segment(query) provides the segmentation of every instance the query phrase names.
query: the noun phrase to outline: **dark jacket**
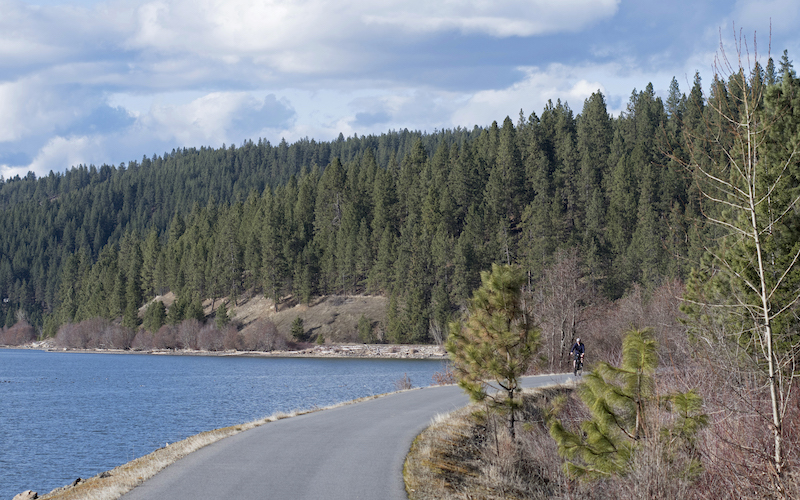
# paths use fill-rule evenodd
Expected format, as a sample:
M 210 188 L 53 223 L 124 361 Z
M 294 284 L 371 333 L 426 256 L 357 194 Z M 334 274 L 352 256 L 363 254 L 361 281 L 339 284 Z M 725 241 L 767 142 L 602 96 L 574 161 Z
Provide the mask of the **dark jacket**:
M 578 343 L 576 342 L 573 346 L 570 352 L 570 354 L 579 354 L 583 355 L 585 352 L 585 345 L 582 343 Z

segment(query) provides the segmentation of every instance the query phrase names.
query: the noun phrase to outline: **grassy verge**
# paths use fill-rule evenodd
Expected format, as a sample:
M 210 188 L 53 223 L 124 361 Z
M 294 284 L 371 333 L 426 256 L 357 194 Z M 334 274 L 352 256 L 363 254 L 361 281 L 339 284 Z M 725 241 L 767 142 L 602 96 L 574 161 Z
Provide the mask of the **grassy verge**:
M 410 500 L 451 499 L 527 499 L 563 497 L 576 487 L 565 477 L 554 441 L 548 435 L 543 412 L 553 398 L 571 393 L 572 388 L 534 389 L 523 394 L 522 422 L 517 432 L 516 444 L 509 438 L 503 417 L 486 413 L 481 405 L 470 405 L 447 415 L 437 417 L 429 428 L 416 438 L 404 465 L 404 478 Z

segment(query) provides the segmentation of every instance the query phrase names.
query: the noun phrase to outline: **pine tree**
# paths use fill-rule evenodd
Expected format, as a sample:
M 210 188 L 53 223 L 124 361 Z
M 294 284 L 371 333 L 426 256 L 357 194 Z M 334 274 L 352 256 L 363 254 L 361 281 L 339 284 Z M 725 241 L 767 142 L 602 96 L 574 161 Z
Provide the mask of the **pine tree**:
M 373 334 L 373 328 L 372 323 L 366 316 L 362 314 L 359 319 L 357 326 L 359 340 L 364 343 L 367 344 L 375 343 L 375 338 Z
M 166 308 L 163 302 L 159 300 L 150 303 L 146 309 L 143 320 L 143 326 L 145 330 L 155 334 L 166 322 Z
M 624 337 L 621 367 L 617 367 L 602 361 L 597 368 L 584 377 L 584 383 L 579 386 L 579 396 L 591 414 L 591 419 L 581 423 L 580 430 L 569 431 L 560 420 L 553 418 L 550 422 L 550 433 L 557 443 L 560 455 L 565 458 L 568 472 L 577 477 L 592 479 L 626 474 L 632 470 L 635 454 L 645 440 L 660 441 L 662 453 L 668 455 L 679 447 L 687 456 L 684 473 L 696 477 L 701 466 L 692 452 L 692 444 L 697 431 L 708 423 L 708 418 L 702 411 L 702 398 L 694 391 L 659 396 L 655 391 L 654 377 L 658 363 L 657 344 L 649 329 L 629 331 Z M 671 402 L 673 411 L 679 415 L 674 425 L 662 425 L 663 420 L 659 414 L 659 399 Z
M 156 231 L 152 230 L 148 235 L 142 247 L 143 260 L 141 274 L 141 280 L 143 295 L 146 297 L 154 297 L 157 293 L 160 283 L 158 283 L 158 272 L 157 268 L 162 251 L 160 242 Z
M 215 313 L 215 324 L 218 330 L 222 331 L 227 327 L 230 322 L 230 318 L 228 314 L 228 310 L 226 305 L 224 301 L 221 302 Z
M 303 319 L 298 316 L 294 319 L 292 323 L 290 332 L 293 338 L 298 342 L 304 342 L 307 340 L 307 336 L 306 332 L 304 328 L 304 324 Z
M 510 435 L 514 440 L 516 413 L 521 402 L 514 397 L 520 389 L 519 379 L 527 370 L 538 347 L 539 333 L 522 304 L 521 289 L 526 279 L 524 274 L 512 266 L 492 264 L 492 271 L 481 272 L 481 286 L 473 295 L 468 307 L 469 312 L 465 321 L 451 323 L 446 347 L 454 366 L 454 370 L 459 380 L 459 384 L 474 402 L 487 402 L 489 407 L 507 413 L 507 424 Z

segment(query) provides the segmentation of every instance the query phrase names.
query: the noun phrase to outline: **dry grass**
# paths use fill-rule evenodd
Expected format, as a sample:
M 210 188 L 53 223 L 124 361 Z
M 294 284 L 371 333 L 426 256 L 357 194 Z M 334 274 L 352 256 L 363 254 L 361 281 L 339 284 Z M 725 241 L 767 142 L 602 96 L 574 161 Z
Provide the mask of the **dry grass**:
M 229 305 L 229 314 L 232 319 L 244 325 L 251 323 L 262 318 L 268 318 L 275 323 L 280 333 L 290 339 L 292 322 L 299 317 L 303 319 L 303 324 L 312 342 L 320 335 L 328 342 L 339 343 L 359 342 L 357 325 L 362 314 L 374 323 L 385 325 L 387 298 L 377 296 L 326 296 L 315 298 L 311 305 L 297 304 L 291 298 L 280 304 L 276 313 L 272 301 L 259 295 L 243 300 L 236 306 Z
M 73 485 L 58 488 L 38 498 L 45 500 L 115 500 L 152 477 L 171 464 L 193 452 L 222 439 L 271 422 L 300 415 L 347 405 L 384 396 L 386 394 L 381 394 L 357 399 L 325 407 L 294 411 L 289 413 L 278 412 L 268 417 L 247 423 L 204 432 L 158 449 L 147 455 Z
M 362 295 L 336 295 L 315 297 L 311 304 L 300 304 L 293 296 L 286 297 L 275 310 L 274 302 L 260 294 L 242 296 L 235 305 L 229 299 L 224 297 L 215 300 L 207 299 L 203 302 L 204 312 L 207 317 L 213 316 L 216 307 L 223 302 L 227 305 L 229 318 L 240 325 L 247 326 L 261 319 L 268 319 L 273 322 L 284 337 L 291 338 L 291 324 L 298 317 L 303 318 L 304 326 L 312 342 L 320 335 L 327 341 L 333 343 L 348 343 L 359 342 L 357 325 L 362 314 L 377 326 L 376 331 L 379 340 L 383 338 L 383 327 L 386 323 L 386 314 L 388 301 L 387 297 Z M 142 318 L 147 307 L 153 301 L 160 300 L 168 307 L 174 303 L 176 296 L 171 292 L 161 296 L 157 296 L 140 308 L 139 314 Z
M 429 426 L 414 442 L 405 463 L 404 476 L 409 497 L 413 500 L 450 499 L 515 499 L 570 498 L 579 491 L 580 486 L 569 481 L 564 474 L 554 441 L 550 437 L 545 425 L 544 410 L 553 398 L 572 391 L 568 388 L 545 388 L 523 393 L 524 407 L 517 442 L 513 443 L 505 429 L 504 417 L 485 413 L 480 405 L 471 405 L 444 416 L 437 416 Z M 590 495 L 582 492 L 584 498 L 594 498 Z
M 607 479 L 581 482 L 566 475 L 555 443 L 544 425 L 546 408 L 552 408 L 551 401 L 560 394 L 568 398 L 558 404 L 558 418 L 573 431 L 590 415 L 569 388 L 538 390 L 523 394 L 524 408 L 516 443 L 511 441 L 504 427 L 504 417 L 485 413 L 481 405 L 472 405 L 447 415 L 437 416 L 432 423 L 414 442 L 405 464 L 404 475 L 409 498 L 413 500 L 582 498 L 587 499 L 753 499 L 778 498 L 768 466 L 771 434 L 757 410 L 768 405 L 765 394 L 748 393 L 747 404 L 733 400 L 719 388 L 724 374 L 700 368 L 688 375 L 693 384 L 702 379 L 700 390 L 704 393 L 711 422 L 698 436 L 697 448 L 668 447 L 661 439 L 642 440 L 625 474 Z M 788 471 L 782 485 L 785 498 L 800 498 L 800 430 L 800 396 L 789 405 L 785 421 Z M 664 373 L 655 389 L 662 394 L 688 389 L 687 382 Z M 704 470 L 697 479 L 687 475 L 687 458 L 699 457 Z M 660 410 L 649 418 L 657 428 L 669 422 L 658 420 L 671 417 Z M 717 388 L 717 400 L 712 396 Z

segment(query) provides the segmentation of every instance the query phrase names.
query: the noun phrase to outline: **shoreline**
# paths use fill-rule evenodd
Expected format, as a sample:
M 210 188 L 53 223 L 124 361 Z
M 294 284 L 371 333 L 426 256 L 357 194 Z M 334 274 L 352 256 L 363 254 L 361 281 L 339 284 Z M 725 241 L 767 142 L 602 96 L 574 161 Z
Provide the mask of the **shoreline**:
M 204 447 L 236 434 L 280 420 L 354 404 L 409 390 L 418 390 L 422 388 L 412 388 L 358 398 L 319 408 L 315 407 L 284 412 L 278 412 L 266 417 L 252 421 L 202 432 L 157 449 L 146 455 L 142 456 L 86 479 L 78 478 L 74 483 L 57 488 L 36 498 L 44 500 L 75 500 L 85 498 L 89 493 L 94 500 L 116 500 L 180 459 Z M 28 492 L 22 492 L 17 495 L 24 495 Z
M 179 350 L 163 349 L 141 350 L 106 349 L 74 349 L 57 347 L 47 340 L 20 346 L 0 346 L 0 349 L 29 349 L 50 352 L 124 354 L 154 355 L 205 356 L 212 356 L 296 358 L 340 358 L 389 359 L 433 359 L 448 360 L 448 356 L 443 346 L 433 345 L 379 344 L 352 344 L 318 345 L 295 351 L 284 350 L 274 351 L 233 351 Z

